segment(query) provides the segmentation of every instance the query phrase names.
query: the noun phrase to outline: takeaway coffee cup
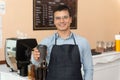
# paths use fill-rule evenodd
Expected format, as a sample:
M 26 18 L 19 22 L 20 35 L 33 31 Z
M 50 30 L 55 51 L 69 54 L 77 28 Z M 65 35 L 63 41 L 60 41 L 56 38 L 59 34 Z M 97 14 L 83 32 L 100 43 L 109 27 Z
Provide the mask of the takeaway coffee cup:
M 47 68 L 46 57 L 47 50 L 47 46 L 43 45 L 38 45 L 37 48 L 38 49 L 40 53 L 39 64 L 38 66 L 35 66 L 35 80 L 45 80 L 47 72 Z
M 46 59 L 47 47 L 46 45 L 41 45 L 41 44 L 37 46 L 37 50 L 38 49 L 40 53 L 39 64 L 40 64 L 45 61 L 46 61 Z

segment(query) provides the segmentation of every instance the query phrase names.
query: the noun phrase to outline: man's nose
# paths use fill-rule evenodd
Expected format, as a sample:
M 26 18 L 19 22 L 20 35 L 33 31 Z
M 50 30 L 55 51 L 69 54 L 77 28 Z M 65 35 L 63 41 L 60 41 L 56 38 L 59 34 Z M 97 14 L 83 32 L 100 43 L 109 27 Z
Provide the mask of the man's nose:
M 64 18 L 62 16 L 60 19 L 60 22 L 64 22 Z

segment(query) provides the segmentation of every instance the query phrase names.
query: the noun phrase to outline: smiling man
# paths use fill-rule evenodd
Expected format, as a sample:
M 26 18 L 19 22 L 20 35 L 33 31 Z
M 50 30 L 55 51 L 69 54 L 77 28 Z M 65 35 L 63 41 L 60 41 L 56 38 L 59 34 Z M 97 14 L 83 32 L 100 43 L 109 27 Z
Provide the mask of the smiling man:
M 58 31 L 51 36 L 42 40 L 42 41 L 39 43 L 47 46 L 47 56 L 46 58 L 48 65 L 47 75 L 46 80 L 93 80 L 93 67 L 91 51 L 90 46 L 87 40 L 83 37 L 72 32 L 71 33 L 70 26 L 72 22 L 72 18 L 69 7 L 65 5 L 60 5 L 55 9 L 54 14 L 54 23 Z M 35 47 L 32 55 L 31 60 L 33 64 L 38 65 L 39 63 L 40 53 Z M 83 64 L 83 67 L 84 75 L 82 75 L 81 68 Z

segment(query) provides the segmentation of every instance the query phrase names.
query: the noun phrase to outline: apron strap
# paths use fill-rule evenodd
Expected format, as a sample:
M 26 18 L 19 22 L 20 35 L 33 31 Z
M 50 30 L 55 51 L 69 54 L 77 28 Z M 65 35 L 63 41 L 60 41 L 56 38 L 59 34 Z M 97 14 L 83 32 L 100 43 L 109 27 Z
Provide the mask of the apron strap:
M 72 37 L 74 41 L 74 42 L 76 46 L 76 41 L 74 36 L 72 32 Z
M 55 45 L 57 44 L 57 40 L 58 36 L 57 38 L 57 33 L 55 33 Z

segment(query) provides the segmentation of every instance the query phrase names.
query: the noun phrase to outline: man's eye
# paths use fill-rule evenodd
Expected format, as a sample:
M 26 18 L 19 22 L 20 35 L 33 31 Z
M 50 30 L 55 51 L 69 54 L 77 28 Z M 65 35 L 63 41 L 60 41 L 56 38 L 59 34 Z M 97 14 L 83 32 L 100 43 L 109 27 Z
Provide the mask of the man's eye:
M 69 16 L 64 16 L 64 19 L 67 19 L 68 17 Z

